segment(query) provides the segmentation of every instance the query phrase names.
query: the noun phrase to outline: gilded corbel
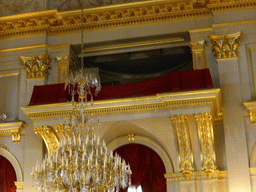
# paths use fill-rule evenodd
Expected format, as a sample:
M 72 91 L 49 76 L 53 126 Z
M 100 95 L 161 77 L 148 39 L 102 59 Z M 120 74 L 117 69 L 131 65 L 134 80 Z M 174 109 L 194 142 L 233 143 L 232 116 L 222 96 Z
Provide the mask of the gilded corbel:
M 54 153 L 56 152 L 58 145 L 59 141 L 57 136 L 53 129 L 49 126 L 37 126 L 39 127 L 35 127 L 34 130 L 35 134 L 40 134 L 43 139 L 46 145 L 48 152 L 49 153 L 53 152 Z
M 216 163 L 215 149 L 214 142 L 213 123 L 212 115 L 209 113 L 201 113 L 199 114 L 195 114 L 195 118 L 197 125 L 201 151 L 201 163 L 202 161 L 201 169 L 206 172 L 207 172 L 208 176 L 208 178 L 212 178 L 214 172 L 217 168 Z
M 186 177 L 187 181 L 189 179 L 192 173 L 195 169 L 194 164 L 194 160 L 193 155 L 192 148 L 189 131 L 189 127 L 187 115 L 174 115 L 176 116 L 171 116 L 171 120 L 174 127 L 176 131 L 176 136 L 178 144 L 179 156 L 179 171 L 183 172 L 183 173 Z

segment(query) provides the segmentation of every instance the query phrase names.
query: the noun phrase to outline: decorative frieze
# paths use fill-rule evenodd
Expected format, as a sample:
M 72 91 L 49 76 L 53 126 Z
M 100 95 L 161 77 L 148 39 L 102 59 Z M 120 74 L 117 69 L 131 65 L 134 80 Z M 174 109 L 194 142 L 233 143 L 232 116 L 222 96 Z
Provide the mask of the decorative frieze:
M 47 149 L 49 153 L 54 152 L 56 152 L 58 145 L 59 141 L 57 136 L 53 129 L 49 126 L 39 126 L 34 128 L 35 134 L 40 134 L 43 139 L 46 145 Z
M 205 69 L 206 67 L 205 49 L 205 43 L 206 45 L 205 41 L 200 41 L 196 42 L 190 42 L 191 52 L 192 50 L 193 64 L 193 68 L 194 70 L 199 69 Z
M 25 65 L 24 69 L 25 68 L 27 72 L 27 79 L 43 78 L 47 78 L 48 76 L 49 70 L 51 69 L 52 63 L 51 59 L 50 59 L 48 54 L 45 54 L 45 55 L 29 57 L 25 57 L 21 56 L 22 62 L 23 60 L 23 65 Z
M 187 115 L 174 115 L 176 116 L 171 116 L 171 120 L 174 127 L 176 131 L 176 135 L 178 144 L 179 154 L 179 171 L 183 172 L 186 176 L 187 179 L 189 179 L 191 174 L 195 169 L 194 165 L 194 161 L 191 143 L 189 131 L 189 125 Z
M 201 169 L 206 172 L 207 172 L 209 178 L 210 178 L 214 175 L 213 174 L 217 167 L 216 164 L 216 160 L 214 142 L 213 126 L 213 122 L 212 117 L 210 113 L 202 113 L 198 114 L 195 114 L 195 119 L 197 124 L 199 140 L 200 141 L 201 153 L 201 163 L 202 161 Z
M 212 48 L 215 53 L 216 59 L 227 59 L 238 58 L 238 48 L 241 41 L 241 38 L 242 32 L 240 32 L 236 33 L 227 35 L 210 35 L 209 37 L 211 40 Z

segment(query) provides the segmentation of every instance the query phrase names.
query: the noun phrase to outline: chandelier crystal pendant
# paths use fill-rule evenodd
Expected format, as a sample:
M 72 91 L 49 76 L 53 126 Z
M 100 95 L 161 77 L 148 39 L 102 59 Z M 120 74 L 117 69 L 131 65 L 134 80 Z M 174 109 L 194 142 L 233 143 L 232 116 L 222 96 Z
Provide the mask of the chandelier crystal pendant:
M 90 116 L 86 120 L 84 112 L 87 106 L 87 96 L 90 95 L 91 99 L 91 105 L 93 102 L 93 95 L 96 95 L 101 89 L 99 74 L 98 68 L 89 68 L 84 69 L 83 56 L 81 58 L 81 69 L 71 73 L 66 81 L 66 87 L 71 95 L 74 108 L 78 105 L 80 112 L 80 116 L 74 112 L 67 121 L 64 127 L 64 133 L 65 137 L 58 145 L 56 152 L 51 151 L 45 158 L 41 164 L 38 163 L 33 169 L 31 174 L 36 183 L 37 189 L 46 192 L 118 192 L 121 187 L 124 188 L 131 186 L 131 173 L 130 165 L 123 160 L 117 154 L 113 155 L 113 151 L 107 149 L 105 141 L 95 134 L 92 120 Z M 83 55 L 83 49 L 84 45 L 83 40 L 83 19 L 82 20 L 82 44 L 81 49 Z M 75 95 L 78 94 L 78 104 L 75 103 Z M 82 18 L 84 19 L 82 7 Z
M 65 125 L 65 135 L 67 135 L 59 145 L 55 153 L 51 153 L 45 157 L 41 165 L 37 164 L 32 171 L 32 176 L 36 183 L 37 189 L 46 192 L 114 192 L 114 191 L 118 192 L 120 187 L 124 188 L 131 185 L 131 173 L 130 166 L 116 154 L 113 157 L 113 152 L 107 149 L 105 141 L 93 133 L 94 129 L 90 118 L 86 123 L 83 121 L 84 117 L 79 118 L 75 116 L 72 116 L 69 123 Z

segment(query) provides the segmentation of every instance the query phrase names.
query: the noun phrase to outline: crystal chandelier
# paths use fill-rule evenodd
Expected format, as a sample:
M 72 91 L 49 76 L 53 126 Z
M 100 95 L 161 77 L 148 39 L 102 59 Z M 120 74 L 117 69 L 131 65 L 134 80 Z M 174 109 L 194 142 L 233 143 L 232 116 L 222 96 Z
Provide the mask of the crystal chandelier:
M 59 144 L 56 152 L 51 151 L 48 155 L 46 155 L 41 165 L 37 164 L 33 169 L 31 174 L 35 181 L 38 190 L 45 192 L 114 192 L 118 192 L 120 187 L 124 188 L 131 185 L 131 174 L 130 165 L 123 160 L 117 154 L 113 155 L 113 151 L 109 151 L 104 140 L 94 134 L 94 130 L 93 123 L 91 118 L 85 118 L 84 111 L 87 106 L 87 96 L 90 95 L 92 104 L 93 100 L 93 93 L 90 89 L 94 87 L 96 95 L 100 90 L 100 80 L 98 74 L 98 69 L 83 69 L 83 56 L 81 59 L 81 68 L 78 72 L 71 73 L 66 82 L 66 87 L 72 96 L 72 102 L 75 107 L 75 95 L 78 94 L 78 104 L 80 112 L 80 116 L 75 115 L 75 111 L 67 121 L 64 127 L 64 133 L 66 137 Z M 83 36 L 83 18 L 82 20 L 82 38 Z M 83 52 L 83 37 L 82 39 L 82 54 Z M 82 19 L 83 17 L 83 8 L 82 10 Z

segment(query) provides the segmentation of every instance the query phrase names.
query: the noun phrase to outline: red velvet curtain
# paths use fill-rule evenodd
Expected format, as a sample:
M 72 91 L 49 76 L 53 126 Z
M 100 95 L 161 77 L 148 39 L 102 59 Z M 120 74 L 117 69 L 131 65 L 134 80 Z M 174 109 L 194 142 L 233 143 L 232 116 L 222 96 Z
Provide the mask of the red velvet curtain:
M 14 181 L 16 181 L 16 174 L 14 169 L 10 162 L 4 157 L 2 156 L 0 156 L 0 192 L 15 192 L 16 190 L 16 185 L 15 187 Z
M 114 155 L 116 151 L 126 162 L 130 164 L 132 172 L 131 178 L 133 186 L 137 186 L 141 185 L 143 192 L 165 192 L 167 191 L 166 186 L 166 179 L 164 178 L 164 174 L 166 173 L 164 165 L 161 159 L 157 153 L 148 147 L 145 146 L 140 144 L 129 144 L 122 146 L 115 150 Z M 127 192 L 127 188 L 125 189 L 121 189 L 121 192 Z
M 161 77 L 156 78 L 146 81 L 135 83 L 107 86 L 103 86 L 102 89 L 97 96 L 94 97 L 94 100 L 99 100 L 119 98 L 140 96 L 153 95 L 160 93 L 176 91 L 181 91 L 198 89 L 213 88 L 213 85 L 209 69 L 203 69 L 201 70 L 176 71 Z M 34 105 L 65 102 L 71 100 L 71 96 L 64 88 L 64 84 L 54 84 L 52 85 L 34 86 L 33 93 L 29 105 Z M 77 102 L 78 96 L 76 93 L 75 99 Z

